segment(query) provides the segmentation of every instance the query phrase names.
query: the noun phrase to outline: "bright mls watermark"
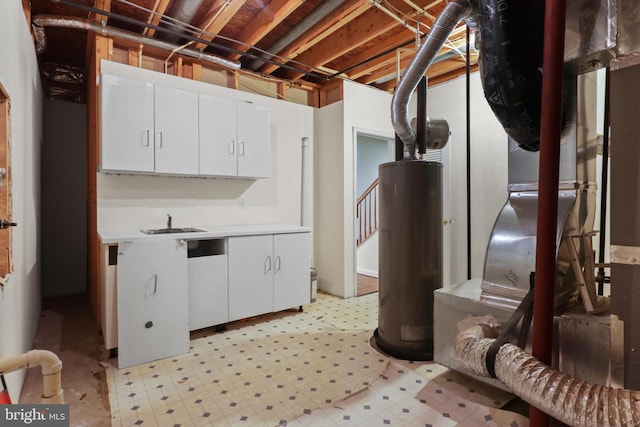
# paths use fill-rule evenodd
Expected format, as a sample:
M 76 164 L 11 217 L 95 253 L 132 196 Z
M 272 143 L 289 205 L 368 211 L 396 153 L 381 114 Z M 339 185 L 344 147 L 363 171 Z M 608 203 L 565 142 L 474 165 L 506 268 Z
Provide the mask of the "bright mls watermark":
M 51 405 L 41 404 L 9 404 L 7 405 L 0 405 L 0 427 L 26 426 L 49 427 L 69 427 L 69 404 L 55 404 Z

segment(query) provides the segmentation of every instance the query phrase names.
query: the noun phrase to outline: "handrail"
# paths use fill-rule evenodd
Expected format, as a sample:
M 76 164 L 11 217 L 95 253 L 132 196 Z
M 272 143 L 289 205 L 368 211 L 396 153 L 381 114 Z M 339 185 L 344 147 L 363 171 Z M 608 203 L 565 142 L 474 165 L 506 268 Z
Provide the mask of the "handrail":
M 358 220 L 358 235 L 356 241 L 356 245 L 358 246 L 368 239 L 374 232 L 378 230 L 378 188 L 379 180 L 377 177 L 367 188 L 360 197 L 358 197 L 356 204 L 356 217 Z

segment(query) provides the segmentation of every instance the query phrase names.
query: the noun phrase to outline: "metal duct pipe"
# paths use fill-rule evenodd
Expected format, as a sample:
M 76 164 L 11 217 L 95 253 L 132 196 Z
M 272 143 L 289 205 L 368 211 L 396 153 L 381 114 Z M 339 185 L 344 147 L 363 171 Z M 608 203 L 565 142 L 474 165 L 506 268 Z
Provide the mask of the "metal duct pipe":
M 411 126 L 408 111 L 408 106 L 412 93 L 442 47 L 449 35 L 460 21 L 469 16 L 472 11 L 472 7 L 469 0 L 451 0 L 435 22 L 425 41 L 420 48 L 408 67 L 393 96 L 391 109 L 392 123 L 397 134 L 404 144 L 404 159 L 415 159 L 416 134 Z
M 184 32 L 186 27 L 184 25 L 180 25 L 179 23 L 190 24 L 197 12 L 203 0 L 178 0 L 172 10 L 171 17 L 179 24 L 170 23 L 166 23 L 167 28 L 171 29 L 177 33 Z M 170 43 L 177 43 L 179 39 L 179 35 L 172 33 L 166 33 L 163 37 L 164 40 Z
M 51 15 L 39 15 L 33 18 L 33 24 L 34 36 L 36 40 L 36 52 L 41 53 L 46 45 L 46 37 L 43 27 L 71 28 L 92 31 L 99 33 L 105 36 L 111 36 L 138 43 L 156 47 L 171 51 L 179 47 L 178 46 L 159 40 L 145 37 L 127 32 L 79 18 L 62 17 Z M 239 69 L 241 64 L 212 55 L 204 53 L 200 51 L 189 49 L 181 49 L 180 54 L 216 64 L 231 69 Z
M 260 55 L 267 59 L 271 59 L 286 47 L 317 23 L 328 15 L 346 0 L 328 0 L 323 2 L 279 39 L 265 50 L 274 54 Z M 257 58 L 247 63 L 246 68 L 250 69 L 255 71 L 265 63 Z
M 515 345 L 507 343 L 501 346 L 497 354 L 494 366 L 496 377 L 506 385 L 512 392 L 531 405 L 541 409 L 552 417 L 572 426 L 640 426 L 640 391 L 636 391 L 602 386 L 579 380 L 552 369 Z M 486 364 L 487 351 L 499 333 L 499 326 L 494 319 L 485 318 L 482 322 L 459 333 L 455 341 L 455 354 L 464 368 L 477 375 L 489 377 Z

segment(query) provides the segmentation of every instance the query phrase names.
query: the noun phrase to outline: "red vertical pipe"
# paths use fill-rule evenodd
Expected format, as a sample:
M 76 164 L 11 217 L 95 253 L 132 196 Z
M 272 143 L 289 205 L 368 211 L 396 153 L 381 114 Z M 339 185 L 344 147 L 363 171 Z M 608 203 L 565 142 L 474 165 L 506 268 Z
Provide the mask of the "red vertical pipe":
M 539 175 L 539 195 L 537 225 L 536 270 L 534 296 L 534 324 L 532 348 L 532 355 L 547 365 L 551 365 L 555 282 L 556 236 L 558 204 L 559 170 L 563 74 L 566 0 L 545 0 L 543 72 L 541 114 L 541 129 Z M 548 415 L 533 406 L 530 411 L 530 427 L 548 427 Z

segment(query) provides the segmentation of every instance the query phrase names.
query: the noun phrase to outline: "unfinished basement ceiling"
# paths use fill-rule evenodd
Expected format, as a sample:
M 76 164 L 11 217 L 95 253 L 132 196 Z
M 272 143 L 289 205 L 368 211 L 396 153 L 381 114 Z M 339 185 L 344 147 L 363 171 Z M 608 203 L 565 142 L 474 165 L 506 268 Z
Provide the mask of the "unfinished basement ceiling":
M 417 34 L 423 39 L 445 6 L 445 0 L 32 0 L 23 2 L 32 19 L 44 15 L 89 20 L 140 36 L 166 41 L 178 47 L 192 41 L 187 47 L 239 63 L 242 71 L 316 88 L 329 84 L 337 78 L 347 79 L 391 91 L 395 88 L 398 69 L 405 69 L 415 54 Z M 56 98 L 56 92 L 71 94 L 82 102 L 87 46 L 87 31 L 50 26 L 45 28 L 46 47 L 39 57 L 47 96 Z M 466 31 L 463 23 L 459 25 L 428 72 L 430 84 L 442 82 L 465 72 Z M 477 57 L 470 58 L 474 69 Z

